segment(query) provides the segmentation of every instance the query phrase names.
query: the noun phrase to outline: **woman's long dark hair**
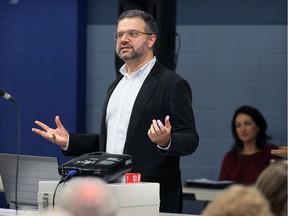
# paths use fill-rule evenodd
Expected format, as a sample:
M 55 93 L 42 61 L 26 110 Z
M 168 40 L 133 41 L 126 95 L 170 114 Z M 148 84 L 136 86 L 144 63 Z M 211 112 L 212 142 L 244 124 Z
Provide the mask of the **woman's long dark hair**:
M 267 145 L 267 141 L 271 139 L 273 137 L 266 135 L 267 125 L 266 120 L 260 112 L 260 111 L 253 107 L 245 105 L 238 108 L 234 113 L 231 125 L 232 130 L 232 134 L 234 138 L 235 142 L 233 146 L 232 145 L 232 150 L 237 151 L 241 151 L 243 148 L 243 142 L 240 140 L 236 131 L 236 126 L 235 121 L 236 117 L 240 114 L 245 114 L 250 116 L 258 127 L 260 129 L 257 135 L 256 142 L 256 147 L 259 149 L 264 149 Z

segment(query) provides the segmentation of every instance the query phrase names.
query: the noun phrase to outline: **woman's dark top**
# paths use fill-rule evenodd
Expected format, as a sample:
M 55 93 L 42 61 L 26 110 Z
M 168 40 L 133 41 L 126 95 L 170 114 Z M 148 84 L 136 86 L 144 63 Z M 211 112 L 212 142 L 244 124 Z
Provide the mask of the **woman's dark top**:
M 233 181 L 236 183 L 248 185 L 254 184 L 256 182 L 257 178 L 260 174 L 270 163 L 271 159 L 280 159 L 282 158 L 271 154 L 271 149 L 278 149 L 278 147 L 272 144 L 268 144 L 266 148 L 255 153 L 250 155 L 242 155 L 235 151 L 229 151 L 224 157 L 220 173 L 219 180 L 228 180 Z

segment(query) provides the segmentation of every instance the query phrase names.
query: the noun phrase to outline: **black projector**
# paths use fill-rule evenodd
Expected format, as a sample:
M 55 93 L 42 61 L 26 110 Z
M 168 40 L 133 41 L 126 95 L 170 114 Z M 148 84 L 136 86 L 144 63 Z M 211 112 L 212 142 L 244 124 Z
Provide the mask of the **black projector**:
M 115 180 L 131 170 L 132 166 L 132 156 L 125 154 L 113 154 L 102 152 L 94 152 L 90 153 L 84 154 L 69 161 L 63 164 L 58 167 L 58 171 L 61 176 L 67 179 L 74 176 L 92 176 L 101 178 L 107 182 L 111 182 Z

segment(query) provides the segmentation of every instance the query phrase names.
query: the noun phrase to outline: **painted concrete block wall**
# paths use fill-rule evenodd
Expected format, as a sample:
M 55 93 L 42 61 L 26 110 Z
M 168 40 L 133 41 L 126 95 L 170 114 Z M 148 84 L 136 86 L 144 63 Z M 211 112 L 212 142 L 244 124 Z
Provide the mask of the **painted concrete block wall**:
M 273 136 L 272 142 L 278 146 L 287 145 L 287 77 L 286 26 L 280 25 L 241 25 L 237 26 L 229 25 L 195 25 L 178 25 L 177 31 L 181 37 L 181 45 L 178 63 L 176 71 L 189 81 L 192 89 L 193 99 L 193 106 L 195 114 L 196 124 L 200 137 L 199 146 L 195 153 L 189 156 L 182 157 L 181 161 L 182 179 L 206 178 L 217 180 L 223 156 L 230 148 L 233 142 L 230 125 L 233 113 L 236 108 L 245 104 L 257 107 L 264 115 L 268 123 L 268 133 Z M 106 90 L 115 78 L 114 55 L 114 42 L 111 33 L 116 30 L 116 25 L 88 25 L 87 30 L 88 37 L 87 44 L 87 132 L 99 132 L 101 112 Z M 204 204 L 200 202 L 193 203 L 184 201 L 184 212 L 198 214 L 201 210 Z
M 230 126 L 233 113 L 236 108 L 245 104 L 257 107 L 264 115 L 268 123 L 268 133 L 273 136 L 273 143 L 279 146 L 287 143 L 287 120 L 286 116 L 287 102 L 286 55 L 285 26 L 278 25 L 268 26 L 256 26 L 252 25 L 234 26 L 223 25 L 215 26 L 193 26 L 183 25 L 177 27 L 177 31 L 181 37 L 181 45 L 178 63 L 176 71 L 188 80 L 192 88 L 193 102 L 197 127 L 200 137 L 200 144 L 195 154 L 182 158 L 183 179 L 206 177 L 217 180 L 219 169 L 223 156 L 230 148 L 233 143 Z M 114 48 L 115 44 L 110 33 L 115 32 L 116 26 L 100 25 L 90 25 L 87 27 L 88 33 L 87 54 L 88 58 L 87 63 L 88 72 L 87 83 L 88 110 L 87 128 L 89 132 L 99 131 L 101 111 L 106 89 L 115 78 L 114 57 Z
M 218 179 L 219 168 L 223 157 L 233 143 L 230 126 L 233 113 L 236 108 L 245 104 L 257 107 L 264 115 L 268 123 L 268 133 L 274 137 L 272 141 L 277 145 L 286 145 L 287 141 L 287 126 L 286 122 L 287 96 L 286 85 L 287 85 L 285 39 L 286 37 L 285 26 L 273 25 L 269 25 L 257 26 L 253 25 L 221 26 L 178 26 L 178 31 L 182 37 L 183 48 L 179 57 L 178 72 L 189 80 L 193 90 L 195 115 L 200 136 L 200 144 L 198 149 L 193 156 L 182 159 L 183 179 L 190 178 L 209 177 L 207 178 Z
M 193 92 L 193 104 L 197 127 L 200 137 L 199 147 L 193 155 L 181 158 L 182 179 L 195 178 L 204 178 L 217 179 L 223 156 L 230 149 L 233 142 L 230 125 L 232 116 L 236 108 L 245 104 L 257 107 L 264 115 L 268 123 L 268 133 L 273 136 L 272 142 L 277 145 L 287 145 L 287 1 L 283 0 L 275 1 L 251 0 L 238 1 L 224 0 L 217 1 L 211 0 L 204 1 L 198 0 L 177 0 L 177 31 L 181 38 L 181 48 L 177 42 L 176 47 L 180 48 L 178 63 L 176 71 L 189 81 Z M 88 38 L 87 46 L 88 52 L 87 66 L 88 70 L 87 85 L 87 131 L 92 132 L 99 131 L 102 106 L 106 91 L 111 82 L 115 79 L 114 54 L 115 43 L 111 33 L 116 31 L 116 25 L 117 15 L 115 15 L 117 4 L 114 0 L 100 1 L 90 0 L 88 4 L 90 4 L 87 30 Z M 184 213 L 190 213 L 199 214 L 203 206 L 203 202 L 184 201 Z M 106 14 L 107 10 L 112 13 Z
M 1 98 L 0 103 L 0 152 L 15 154 L 19 150 L 21 154 L 48 156 L 57 156 L 60 163 L 70 159 L 62 154 L 58 146 L 52 144 L 36 134 L 31 132 L 31 128 L 36 126 L 33 121 L 41 120 L 51 127 L 55 125 L 55 115 L 60 115 L 63 123 L 69 131 L 83 131 L 85 123 L 81 121 L 85 116 L 83 102 L 83 90 L 85 86 L 80 75 L 85 76 L 86 32 L 81 30 L 86 26 L 86 5 L 84 1 L 75 0 L 49 1 L 28 0 L 22 1 L 10 1 L 0 0 L 0 88 L 12 95 L 17 102 L 20 114 L 19 119 L 13 103 L 8 102 Z M 18 125 L 22 129 L 18 138 Z

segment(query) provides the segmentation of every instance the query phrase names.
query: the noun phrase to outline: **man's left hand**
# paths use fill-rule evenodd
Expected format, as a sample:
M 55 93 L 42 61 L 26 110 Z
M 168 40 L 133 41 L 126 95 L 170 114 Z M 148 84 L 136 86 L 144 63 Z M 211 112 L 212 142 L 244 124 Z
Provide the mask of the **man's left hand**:
M 165 125 L 159 120 L 157 120 L 153 119 L 149 130 L 148 131 L 147 135 L 149 136 L 150 140 L 163 148 L 167 147 L 170 141 L 171 129 L 171 125 L 169 120 L 169 116 L 166 116 L 165 121 Z

